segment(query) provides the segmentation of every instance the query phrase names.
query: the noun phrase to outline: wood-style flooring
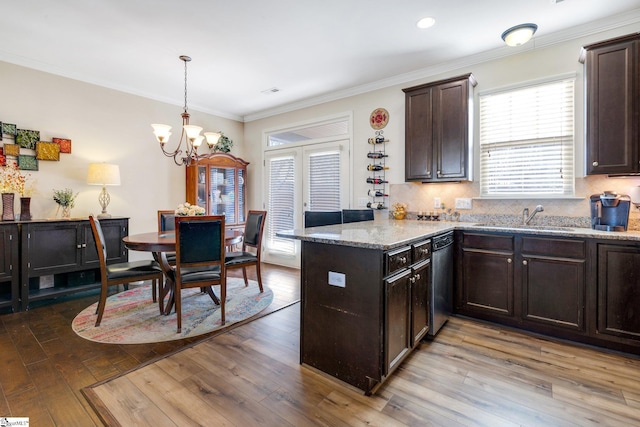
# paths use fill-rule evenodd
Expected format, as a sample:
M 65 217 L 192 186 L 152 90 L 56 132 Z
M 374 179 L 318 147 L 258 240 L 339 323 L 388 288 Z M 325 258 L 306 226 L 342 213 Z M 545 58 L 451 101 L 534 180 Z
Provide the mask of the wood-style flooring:
M 103 424 L 88 403 L 81 391 L 85 387 L 129 371 L 138 366 L 207 338 L 206 335 L 190 339 L 143 345 L 116 345 L 95 343 L 78 337 L 71 328 L 72 319 L 83 309 L 97 301 L 98 293 L 94 291 L 86 294 L 60 298 L 55 302 L 23 312 L 0 315 L 0 416 L 29 417 L 30 425 L 39 427 L 54 426 L 99 426 Z M 261 315 L 300 299 L 299 270 L 263 265 L 263 282 L 274 291 L 274 301 Z M 241 270 L 230 272 L 231 276 L 242 277 Z M 249 268 L 249 278 L 255 280 L 254 268 Z
M 451 318 L 434 341 L 423 341 L 373 397 L 366 397 L 346 385 L 299 365 L 299 302 L 249 323 L 203 340 L 140 346 L 101 345 L 76 338 L 69 325 L 75 315 L 96 297 L 63 302 L 21 313 L 1 316 L 0 381 L 2 392 L 0 415 L 29 416 L 32 426 L 88 426 L 95 425 L 154 426 L 409 426 L 640 426 L 640 359 L 546 339 L 462 318 Z M 272 289 L 279 280 L 295 300 L 299 295 L 299 271 L 268 266 L 264 273 Z M 98 412 L 93 412 L 84 392 Z

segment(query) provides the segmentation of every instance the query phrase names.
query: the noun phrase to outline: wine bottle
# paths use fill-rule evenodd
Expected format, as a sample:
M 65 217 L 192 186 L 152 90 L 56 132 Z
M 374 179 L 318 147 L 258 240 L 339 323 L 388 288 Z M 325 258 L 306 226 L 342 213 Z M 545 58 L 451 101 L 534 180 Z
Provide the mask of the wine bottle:
M 368 190 L 368 195 L 372 197 L 388 197 L 388 194 L 386 194 L 379 190 Z
M 369 152 L 367 155 L 368 158 L 378 159 L 386 157 L 388 157 L 388 155 L 387 155 L 382 152 Z
M 367 166 L 367 170 L 372 171 L 378 171 L 385 170 L 389 169 L 389 167 L 381 165 L 378 165 L 370 164 Z
M 385 208 L 384 204 L 381 202 L 370 202 L 366 204 L 368 208 L 376 209 L 380 210 Z
M 388 181 L 378 178 L 367 178 L 367 183 L 374 184 L 381 184 L 388 183 Z
M 374 138 L 368 138 L 368 143 L 371 144 L 381 144 L 389 141 L 389 139 L 387 139 L 381 136 L 378 136 Z

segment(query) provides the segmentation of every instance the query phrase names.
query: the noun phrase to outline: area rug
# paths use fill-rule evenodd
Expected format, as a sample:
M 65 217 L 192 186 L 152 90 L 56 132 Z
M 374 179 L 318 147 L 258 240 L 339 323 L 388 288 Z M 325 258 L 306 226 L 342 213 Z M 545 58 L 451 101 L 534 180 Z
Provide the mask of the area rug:
M 81 337 L 96 342 L 116 344 L 133 344 L 150 343 L 188 338 L 211 332 L 249 318 L 259 313 L 273 302 L 273 292 L 265 285 L 264 292 L 260 294 L 257 282 L 250 280 L 246 287 L 242 278 L 228 278 L 227 287 L 227 297 L 225 309 L 226 319 L 225 325 L 221 325 L 220 316 L 220 307 L 214 304 L 210 297 L 196 289 L 186 289 L 182 291 L 182 333 L 177 333 L 177 321 L 175 310 L 169 316 L 159 315 L 158 303 L 153 303 L 151 297 L 151 285 L 140 286 L 108 297 L 102 321 L 100 327 L 95 327 L 97 302 L 86 308 L 75 317 L 72 323 L 73 330 Z M 218 295 L 218 287 L 214 285 L 214 289 Z

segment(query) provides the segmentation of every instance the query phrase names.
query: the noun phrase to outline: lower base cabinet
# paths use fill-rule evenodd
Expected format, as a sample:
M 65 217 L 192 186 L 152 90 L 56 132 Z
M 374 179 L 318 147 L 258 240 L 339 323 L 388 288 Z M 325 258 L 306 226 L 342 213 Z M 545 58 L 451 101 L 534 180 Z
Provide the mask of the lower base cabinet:
M 424 241 L 389 252 L 381 250 L 302 241 L 302 303 L 300 349 L 301 363 L 328 374 L 370 394 L 391 374 L 429 329 L 428 302 L 430 279 L 430 241 Z
M 10 308 L 13 313 L 19 310 L 19 275 L 20 271 L 19 266 L 20 259 L 19 254 L 19 232 L 18 225 L 14 223 L 5 223 L 0 225 L 0 252 L 2 255 L 0 258 L 0 309 Z
M 640 245 L 599 244 L 597 249 L 598 257 L 597 298 L 597 331 L 600 336 L 640 341 Z

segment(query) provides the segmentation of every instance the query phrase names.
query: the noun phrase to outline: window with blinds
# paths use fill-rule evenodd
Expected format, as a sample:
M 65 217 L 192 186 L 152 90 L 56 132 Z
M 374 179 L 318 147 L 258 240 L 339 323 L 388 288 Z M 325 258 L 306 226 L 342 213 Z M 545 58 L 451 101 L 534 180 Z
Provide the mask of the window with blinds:
M 340 151 L 333 152 L 323 152 L 309 155 L 308 179 L 309 191 L 309 203 L 308 210 L 315 211 L 333 211 L 341 209 L 341 197 L 340 193 L 341 189 L 340 160 Z
M 479 94 L 480 124 L 480 175 L 481 197 L 507 197 L 574 196 L 574 77 L 496 92 Z
M 276 232 L 280 230 L 294 229 L 294 221 L 293 202 L 295 194 L 295 167 L 294 156 L 289 157 L 276 158 L 270 160 L 269 175 L 269 187 L 268 210 L 266 229 L 266 235 L 270 249 L 287 253 L 294 253 L 294 240 L 277 237 Z

